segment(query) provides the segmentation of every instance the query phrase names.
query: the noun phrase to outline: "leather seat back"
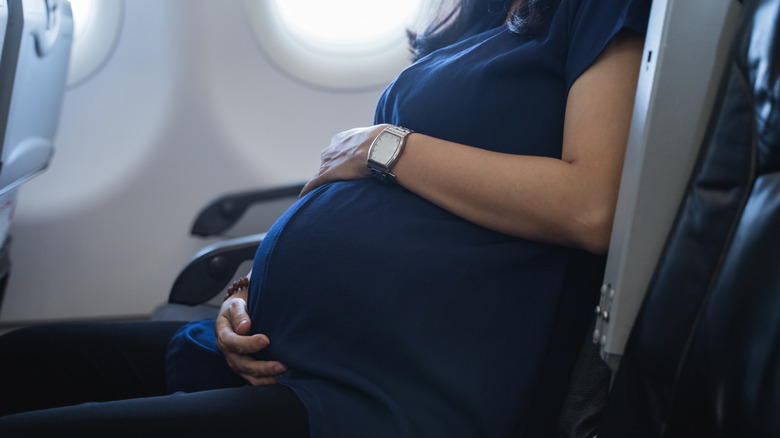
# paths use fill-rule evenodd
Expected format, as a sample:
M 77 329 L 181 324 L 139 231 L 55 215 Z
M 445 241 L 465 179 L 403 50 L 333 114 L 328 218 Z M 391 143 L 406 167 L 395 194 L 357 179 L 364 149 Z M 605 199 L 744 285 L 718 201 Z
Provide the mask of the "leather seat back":
M 613 387 L 599 437 L 780 436 L 780 322 L 780 102 L 780 0 L 745 0 L 741 19 L 704 144 L 670 236 L 626 348 Z

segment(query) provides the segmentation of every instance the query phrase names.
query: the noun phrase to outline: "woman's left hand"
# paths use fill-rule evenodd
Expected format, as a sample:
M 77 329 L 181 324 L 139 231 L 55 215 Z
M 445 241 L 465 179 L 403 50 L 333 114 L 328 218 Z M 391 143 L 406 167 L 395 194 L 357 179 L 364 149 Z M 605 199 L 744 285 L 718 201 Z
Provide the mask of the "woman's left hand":
M 368 152 L 373 141 L 387 125 L 377 125 L 372 127 L 357 128 L 337 134 L 333 137 L 329 146 L 324 149 L 321 155 L 321 165 L 317 175 L 305 185 L 300 195 L 303 196 L 316 188 L 329 182 L 360 179 L 369 177 L 370 173 L 367 167 Z

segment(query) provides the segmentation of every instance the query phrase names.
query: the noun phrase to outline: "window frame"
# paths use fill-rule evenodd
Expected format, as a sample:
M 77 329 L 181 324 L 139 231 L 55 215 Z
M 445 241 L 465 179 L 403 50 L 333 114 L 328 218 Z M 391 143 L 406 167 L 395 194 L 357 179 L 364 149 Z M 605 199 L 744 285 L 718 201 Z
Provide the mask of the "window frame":
M 80 25 L 82 30 L 79 35 L 74 35 L 71 51 L 71 57 L 67 79 L 67 85 L 71 88 L 75 87 L 86 81 L 97 73 L 107 62 L 115 50 L 124 18 L 125 5 L 123 0 L 91 0 L 92 9 L 87 23 Z
M 316 87 L 339 90 L 354 90 L 371 89 L 385 86 L 396 77 L 398 73 L 410 64 L 411 57 L 406 36 L 406 29 L 400 29 L 398 38 L 390 38 L 388 42 L 364 47 L 357 46 L 349 50 L 328 50 L 317 44 L 308 44 L 299 37 L 291 34 L 289 26 L 282 22 L 282 17 L 277 9 L 275 1 L 263 0 L 244 0 L 247 16 L 261 49 L 280 70 L 294 79 Z

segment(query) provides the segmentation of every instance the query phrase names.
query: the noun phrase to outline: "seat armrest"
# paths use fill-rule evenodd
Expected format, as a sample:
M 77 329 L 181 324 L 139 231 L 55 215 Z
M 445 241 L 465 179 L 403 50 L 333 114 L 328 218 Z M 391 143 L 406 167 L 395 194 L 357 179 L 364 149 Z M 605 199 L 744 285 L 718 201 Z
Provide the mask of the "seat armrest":
M 610 383 L 612 374 L 611 370 L 600 356 L 600 345 L 593 342 L 592 336 L 588 335 L 582 344 L 571 375 L 559 418 L 558 427 L 556 438 L 592 438 L 597 436 L 598 428 L 608 401 Z M 589 333 L 593 332 L 592 327 Z
M 242 263 L 253 258 L 258 247 L 266 233 L 262 233 L 223 241 L 208 246 L 199 252 L 180 273 L 174 283 L 169 298 L 169 303 L 179 304 L 194 305 L 205 303 L 224 290 Z
M 219 235 L 234 225 L 245 213 L 249 207 L 255 204 L 288 197 L 297 197 L 305 184 L 301 183 L 296 184 L 274 188 L 236 193 L 222 196 L 211 202 L 199 212 L 191 230 L 191 234 L 205 237 Z

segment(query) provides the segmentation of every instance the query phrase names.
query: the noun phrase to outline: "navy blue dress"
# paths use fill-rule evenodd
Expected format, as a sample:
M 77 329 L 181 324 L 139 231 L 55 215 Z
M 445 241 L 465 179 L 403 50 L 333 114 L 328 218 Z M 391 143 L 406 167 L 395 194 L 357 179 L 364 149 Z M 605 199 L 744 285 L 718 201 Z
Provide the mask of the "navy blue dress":
M 577 346 L 585 337 L 602 273 L 603 258 L 568 248 L 521 239 L 485 229 L 453 215 L 402 188 L 367 179 L 324 185 L 301 199 L 275 223 L 255 256 L 249 299 L 253 333 L 266 333 L 273 343 L 257 357 L 282 361 L 290 370 L 278 381 L 296 392 L 308 410 L 312 437 L 493 437 L 550 435 Z M 386 90 L 377 107 L 376 122 L 400 125 L 434 137 L 505 153 L 560 157 L 565 106 L 569 88 L 619 30 L 628 28 L 644 34 L 649 11 L 649 0 L 563 0 L 552 15 L 548 37 L 534 40 L 510 32 L 499 17 L 486 14 L 483 29 L 410 65 Z M 230 383 L 231 375 L 214 345 L 212 322 L 199 322 L 183 328 L 169 346 L 168 376 L 171 390 L 196 390 Z

